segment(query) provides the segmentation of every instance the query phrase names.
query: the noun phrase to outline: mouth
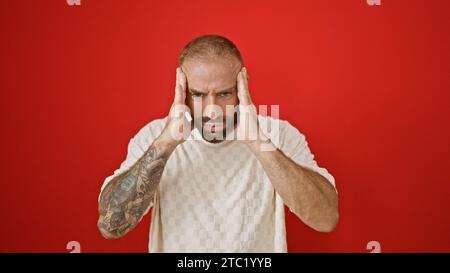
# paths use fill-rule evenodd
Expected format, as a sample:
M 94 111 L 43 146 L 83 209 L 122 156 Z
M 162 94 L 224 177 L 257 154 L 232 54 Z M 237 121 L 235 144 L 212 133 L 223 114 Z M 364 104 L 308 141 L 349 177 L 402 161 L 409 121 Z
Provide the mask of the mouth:
M 222 123 L 215 123 L 207 122 L 203 125 L 203 129 L 211 133 L 214 133 L 222 131 L 224 128 L 224 124 Z

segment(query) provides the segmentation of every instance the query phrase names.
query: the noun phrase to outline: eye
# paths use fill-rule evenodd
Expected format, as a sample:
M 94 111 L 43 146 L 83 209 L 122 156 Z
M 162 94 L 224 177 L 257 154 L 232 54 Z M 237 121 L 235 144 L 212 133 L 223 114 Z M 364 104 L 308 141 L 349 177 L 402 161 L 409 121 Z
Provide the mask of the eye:
M 201 93 L 193 92 L 191 93 L 193 97 L 198 98 L 200 98 L 204 95 Z
M 231 92 L 223 92 L 219 94 L 219 97 L 227 97 L 231 95 Z

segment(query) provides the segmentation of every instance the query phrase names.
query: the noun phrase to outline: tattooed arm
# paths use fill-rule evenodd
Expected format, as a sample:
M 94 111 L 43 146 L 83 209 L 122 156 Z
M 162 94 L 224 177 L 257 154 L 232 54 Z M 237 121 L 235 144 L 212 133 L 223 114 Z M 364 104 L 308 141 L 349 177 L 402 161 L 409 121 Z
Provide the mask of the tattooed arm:
M 177 67 L 177 82 L 175 90 L 175 98 L 166 124 L 160 136 L 154 140 L 152 144 L 137 162 L 129 169 L 125 172 L 112 179 L 103 190 L 100 197 L 99 206 L 99 219 L 97 224 L 100 231 L 103 236 L 108 239 L 114 239 L 122 236 L 134 228 L 140 221 L 152 202 L 156 188 L 159 184 L 165 166 L 168 159 L 177 146 L 183 142 L 191 131 L 183 128 L 183 135 L 177 137 L 176 133 L 180 131 L 180 126 L 186 126 L 191 125 L 186 120 L 183 110 L 187 111 L 186 107 L 173 107 L 176 106 L 185 106 L 184 102 L 185 100 L 186 79 L 184 73 Z
M 104 189 L 101 195 L 99 205 L 99 210 L 100 216 L 98 222 L 98 227 L 105 238 L 109 239 L 113 239 L 121 237 L 136 226 L 142 218 L 144 213 L 149 207 L 153 199 L 154 193 L 158 185 L 167 160 L 175 147 L 158 140 L 154 142 L 139 160 L 127 171 L 112 179 Z

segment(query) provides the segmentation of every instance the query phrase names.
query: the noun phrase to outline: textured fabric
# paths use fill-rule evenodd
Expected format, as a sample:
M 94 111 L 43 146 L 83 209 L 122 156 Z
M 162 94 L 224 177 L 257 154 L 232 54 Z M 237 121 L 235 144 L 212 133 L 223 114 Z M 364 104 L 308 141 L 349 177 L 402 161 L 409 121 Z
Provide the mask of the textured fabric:
M 152 221 L 150 229 L 149 252 L 287 252 L 284 207 L 282 199 L 275 191 L 262 166 L 245 144 L 240 141 L 226 141 L 216 144 L 209 143 L 202 139 L 199 131 L 194 129 L 188 140 L 177 147 L 168 160 L 159 185 L 152 203 Z M 286 121 L 277 120 L 279 125 L 279 134 L 271 136 L 275 145 L 296 163 L 314 170 L 324 176 L 334 186 L 334 177 L 324 168 L 319 167 L 309 149 L 304 135 Z M 143 128 L 139 132 L 129 143 L 127 158 L 113 174 L 105 179 L 102 189 L 115 176 L 131 167 L 144 153 L 163 129 L 166 119 L 159 119 L 151 122 Z M 258 116 L 260 123 L 271 122 L 271 118 Z

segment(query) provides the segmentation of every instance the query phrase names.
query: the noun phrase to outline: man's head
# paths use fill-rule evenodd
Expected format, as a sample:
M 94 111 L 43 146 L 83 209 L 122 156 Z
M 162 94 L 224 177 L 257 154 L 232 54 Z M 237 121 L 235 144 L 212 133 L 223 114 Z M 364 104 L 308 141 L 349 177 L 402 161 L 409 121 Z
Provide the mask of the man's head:
M 227 117 L 227 107 L 235 107 L 239 103 L 237 95 L 237 76 L 243 65 L 241 54 L 235 45 L 227 38 L 215 35 L 204 35 L 194 39 L 185 46 L 179 58 L 179 65 L 185 74 L 187 79 L 186 98 L 186 103 L 193 114 L 194 124 L 203 134 L 204 138 L 212 142 L 218 142 L 225 137 L 225 132 L 230 133 L 237 122 L 236 113 L 228 111 Z

